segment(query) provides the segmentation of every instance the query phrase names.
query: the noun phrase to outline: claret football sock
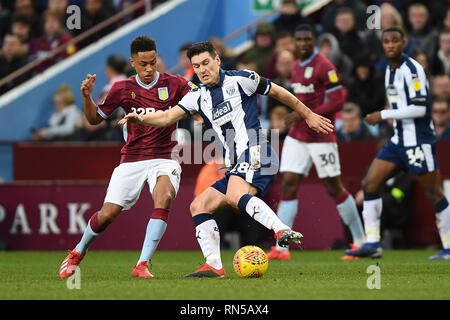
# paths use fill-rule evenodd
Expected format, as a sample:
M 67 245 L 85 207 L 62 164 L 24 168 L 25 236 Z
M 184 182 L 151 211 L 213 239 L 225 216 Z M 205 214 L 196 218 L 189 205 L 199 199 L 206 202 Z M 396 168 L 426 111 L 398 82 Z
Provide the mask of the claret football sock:
M 450 207 L 446 197 L 442 198 L 434 207 L 436 214 L 436 221 L 440 236 L 443 248 L 446 249 L 450 249 Z
M 370 243 L 379 242 L 381 237 L 380 232 L 380 221 L 382 209 L 382 200 L 381 196 L 377 193 L 368 193 L 364 192 L 363 212 L 363 216 L 365 229 L 367 238 L 366 241 Z
M 265 202 L 258 198 L 249 194 L 244 194 L 239 201 L 238 204 L 239 209 L 243 211 L 248 213 L 253 219 L 257 221 L 263 225 L 267 228 L 272 230 L 276 233 L 281 230 L 290 229 L 290 227 L 284 224 L 273 211 Z
M 196 233 L 196 237 L 206 261 L 206 263 L 216 269 L 220 270 L 223 266 L 221 261 L 220 252 L 220 238 L 219 229 L 217 224 L 212 214 L 208 213 L 203 213 L 193 216 Z
M 353 244 L 359 247 L 365 243 L 365 236 L 364 231 L 357 207 L 354 199 L 352 195 L 346 190 L 340 196 L 335 199 L 337 204 L 337 209 L 341 218 L 344 223 L 349 229 L 352 235 L 353 240 Z

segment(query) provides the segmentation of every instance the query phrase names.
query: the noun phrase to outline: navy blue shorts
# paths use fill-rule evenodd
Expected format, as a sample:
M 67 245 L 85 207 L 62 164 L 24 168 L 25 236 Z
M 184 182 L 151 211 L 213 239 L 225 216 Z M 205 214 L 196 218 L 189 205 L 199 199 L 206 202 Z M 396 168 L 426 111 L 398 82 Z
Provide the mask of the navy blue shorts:
M 230 175 L 235 175 L 240 177 L 258 189 L 258 197 L 262 198 L 267 192 L 275 181 L 279 168 L 279 161 L 278 156 L 271 146 L 268 143 L 264 154 L 261 153 L 260 161 L 261 165 L 259 169 L 255 170 L 251 168 L 250 152 L 249 148 L 245 151 L 233 168 L 225 173 L 225 177 L 217 181 L 211 186 L 220 192 L 226 194 Z
M 438 165 L 435 152 L 435 144 L 424 144 L 408 147 L 399 146 L 390 141 L 383 146 L 383 147 L 377 154 L 376 158 L 395 163 L 397 165 L 402 169 L 411 173 L 412 174 L 422 174 L 434 171 L 438 168 Z

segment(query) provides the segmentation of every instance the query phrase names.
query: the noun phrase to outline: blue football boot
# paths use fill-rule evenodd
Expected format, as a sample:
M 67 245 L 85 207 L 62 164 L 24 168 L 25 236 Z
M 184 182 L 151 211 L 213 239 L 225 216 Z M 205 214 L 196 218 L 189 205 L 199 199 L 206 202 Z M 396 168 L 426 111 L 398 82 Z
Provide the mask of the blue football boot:
M 443 249 L 442 251 L 435 255 L 428 258 L 428 260 L 450 260 L 450 249 Z
M 372 243 L 366 242 L 360 247 L 354 250 L 347 250 L 345 251 L 346 255 L 352 256 L 355 257 L 364 257 L 377 258 L 381 258 L 382 256 L 382 249 L 380 245 L 380 242 L 376 242 Z

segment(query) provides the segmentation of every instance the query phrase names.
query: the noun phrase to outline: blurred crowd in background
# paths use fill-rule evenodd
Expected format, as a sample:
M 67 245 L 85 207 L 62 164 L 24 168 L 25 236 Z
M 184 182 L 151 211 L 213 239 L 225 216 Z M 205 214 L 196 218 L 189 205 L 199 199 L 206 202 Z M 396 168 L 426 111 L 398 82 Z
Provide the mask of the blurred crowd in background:
M 376 126 L 368 126 L 364 120 L 365 114 L 388 107 L 384 90 L 384 70 L 388 62 L 384 56 L 381 41 L 382 30 L 397 25 L 405 31 L 407 42 L 405 53 L 417 60 L 425 69 L 429 80 L 433 119 L 438 139 L 450 139 L 449 113 L 450 86 L 450 1 L 392 1 L 334 0 L 319 11 L 305 17 L 300 12 L 295 0 L 281 0 L 280 15 L 272 23 L 259 23 L 253 31 L 253 40 L 251 46 L 243 52 L 236 53 L 218 38 L 210 38 L 222 60 L 222 69 L 250 69 L 291 91 L 291 67 L 297 58 L 294 36 L 295 27 L 304 23 L 312 25 L 316 32 L 316 50 L 329 59 L 337 68 L 342 85 L 347 89 L 347 100 L 337 117 L 336 126 L 339 139 L 345 141 L 386 139 L 393 134 L 392 122 L 385 121 Z M 138 0 L 2 0 L 0 7 L 0 79 L 38 58 L 119 12 Z M 123 116 L 123 112 L 118 112 L 107 121 L 97 126 L 90 126 L 82 114 L 81 106 L 74 105 L 76 93 L 63 83 L 60 88 L 55 88 L 53 103 L 54 113 L 48 121 L 48 127 L 33 129 L 32 140 L 111 141 L 123 141 L 122 131 L 116 122 Z M 16 79 L 0 88 L 2 94 L 99 39 L 145 12 L 142 8 L 75 44 L 70 46 Z M 288 129 L 282 119 L 292 110 L 270 98 L 260 97 L 259 104 L 261 125 L 266 129 L 278 129 L 282 139 L 287 133 Z M 109 82 L 96 99 L 100 101 L 104 98 L 113 82 L 135 74 L 126 57 L 111 55 L 105 63 L 105 72 Z M 179 73 L 196 83 L 196 78 L 186 52 L 191 43 L 187 42 L 179 45 Z M 66 7 L 71 4 L 79 5 L 82 10 L 81 29 L 71 31 L 66 29 Z M 367 7 L 374 4 L 381 8 L 381 29 L 367 29 Z M 193 133 L 195 127 L 191 120 L 184 120 L 178 126 Z M 158 72 L 167 72 L 163 56 L 158 58 Z M 165 1 L 152 1 L 153 8 Z

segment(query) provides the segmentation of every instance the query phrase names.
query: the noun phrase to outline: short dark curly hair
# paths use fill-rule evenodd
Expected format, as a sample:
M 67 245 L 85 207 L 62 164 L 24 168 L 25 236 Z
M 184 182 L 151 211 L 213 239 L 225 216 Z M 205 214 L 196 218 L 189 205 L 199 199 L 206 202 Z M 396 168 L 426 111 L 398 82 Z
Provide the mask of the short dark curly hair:
M 139 52 L 153 51 L 157 52 L 156 45 L 156 41 L 146 36 L 138 36 L 131 42 L 130 47 L 131 56 L 135 55 Z
M 189 47 L 187 51 L 187 55 L 189 59 L 192 59 L 192 57 L 200 54 L 204 52 L 208 52 L 214 59 L 216 56 L 216 51 L 213 45 L 210 41 L 205 41 L 203 42 L 198 42 L 193 44 Z

